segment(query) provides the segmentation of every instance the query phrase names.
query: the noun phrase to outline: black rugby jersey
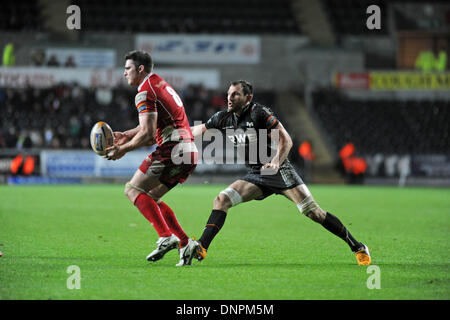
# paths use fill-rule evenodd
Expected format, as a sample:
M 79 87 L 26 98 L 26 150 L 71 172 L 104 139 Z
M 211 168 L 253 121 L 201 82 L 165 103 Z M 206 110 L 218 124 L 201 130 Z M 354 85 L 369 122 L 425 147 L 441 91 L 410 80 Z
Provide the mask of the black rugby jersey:
M 245 107 L 239 116 L 234 113 L 227 110 L 220 111 L 214 114 L 205 124 L 207 129 L 218 129 L 224 134 L 226 143 L 232 143 L 237 151 L 238 159 L 243 160 L 248 167 L 255 168 L 260 167 L 264 164 L 268 163 L 275 155 L 277 150 L 277 145 L 271 146 L 271 139 L 268 135 L 273 128 L 277 127 L 279 121 L 271 109 L 263 105 L 252 102 Z M 273 141 L 278 144 L 278 139 Z

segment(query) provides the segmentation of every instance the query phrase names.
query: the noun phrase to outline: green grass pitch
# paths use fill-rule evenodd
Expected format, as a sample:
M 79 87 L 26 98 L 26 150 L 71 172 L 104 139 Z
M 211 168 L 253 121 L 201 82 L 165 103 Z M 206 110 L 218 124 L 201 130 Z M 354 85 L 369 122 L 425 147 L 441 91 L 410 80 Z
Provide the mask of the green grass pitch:
M 0 299 L 81 299 L 228 300 L 377 299 L 450 299 L 449 233 L 450 229 L 450 193 L 448 189 L 426 188 L 364 187 L 312 185 L 310 189 L 321 207 L 339 217 L 357 239 L 366 243 L 371 251 L 373 262 L 379 269 L 379 288 L 369 289 L 367 284 L 373 274 L 366 266 L 357 266 L 354 256 L 344 242 L 299 213 L 295 205 L 281 196 L 273 196 L 263 201 L 254 201 L 242 204 L 230 210 L 224 227 L 211 246 L 206 259 L 200 263 L 194 260 L 192 266 L 177 268 L 178 256 L 176 250 L 171 251 L 161 260 L 155 263 L 146 262 L 145 256 L 154 249 L 157 234 L 152 227 L 123 194 L 123 185 L 78 185 L 72 186 L 0 186 L 0 251 L 4 254 L 0 259 Z M 213 199 L 225 186 L 217 185 L 181 185 L 172 190 L 164 199 L 173 209 L 188 235 L 199 237 L 210 213 Z M 80 267 L 80 289 L 67 288 L 68 267 L 74 265 Z

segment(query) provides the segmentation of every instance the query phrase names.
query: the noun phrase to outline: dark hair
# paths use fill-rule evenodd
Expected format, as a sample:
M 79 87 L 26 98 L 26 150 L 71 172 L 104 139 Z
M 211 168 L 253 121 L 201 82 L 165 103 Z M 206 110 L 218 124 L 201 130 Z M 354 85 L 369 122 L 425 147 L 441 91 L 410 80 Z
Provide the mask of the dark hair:
M 236 80 L 231 82 L 231 85 L 235 86 L 237 85 L 241 85 L 243 90 L 244 95 L 254 94 L 253 93 L 253 86 L 248 82 L 244 80 Z
M 147 52 L 143 51 L 136 50 L 130 52 L 125 56 L 125 60 L 129 60 L 127 59 L 133 60 L 134 63 L 137 70 L 140 65 L 143 65 L 144 67 L 145 72 L 150 73 L 153 69 L 153 62 L 152 58 Z

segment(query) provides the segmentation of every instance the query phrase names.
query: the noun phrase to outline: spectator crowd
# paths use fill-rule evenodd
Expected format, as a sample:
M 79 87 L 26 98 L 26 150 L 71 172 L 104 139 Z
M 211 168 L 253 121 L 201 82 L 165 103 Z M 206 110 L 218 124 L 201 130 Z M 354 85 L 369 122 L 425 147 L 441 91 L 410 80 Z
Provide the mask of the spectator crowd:
M 50 88 L 23 88 L 19 89 L 5 88 L 0 88 L 0 111 L 2 115 L 0 129 L 0 148 L 89 148 L 89 136 L 92 126 L 98 121 L 106 121 L 116 131 L 126 130 L 136 126 L 138 121 L 136 110 L 134 106 L 134 96 L 136 91 L 131 88 L 119 87 L 111 89 L 107 88 L 85 88 L 75 84 L 61 84 Z M 209 90 L 200 85 L 190 85 L 184 90 L 178 90 L 183 100 L 188 118 L 192 125 L 194 121 L 205 121 L 217 111 L 226 106 L 226 98 L 224 94 Z

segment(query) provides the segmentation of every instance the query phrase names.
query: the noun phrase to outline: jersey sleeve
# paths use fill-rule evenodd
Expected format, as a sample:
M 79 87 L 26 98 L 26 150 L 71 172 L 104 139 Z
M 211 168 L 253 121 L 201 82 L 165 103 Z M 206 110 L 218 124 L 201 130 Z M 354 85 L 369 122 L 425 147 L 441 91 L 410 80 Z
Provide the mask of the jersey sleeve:
M 224 112 L 220 111 L 216 113 L 205 123 L 206 130 L 207 129 L 211 129 L 213 128 L 220 129 L 219 126 L 220 119 L 222 118 Z
M 157 113 L 156 104 L 156 102 L 154 98 L 146 91 L 140 91 L 135 97 L 135 103 L 139 116 L 140 114 L 151 113 Z
M 259 128 L 272 129 L 276 127 L 278 125 L 279 121 L 272 110 L 269 108 L 265 106 L 257 106 L 255 109 L 256 117 L 258 125 Z

